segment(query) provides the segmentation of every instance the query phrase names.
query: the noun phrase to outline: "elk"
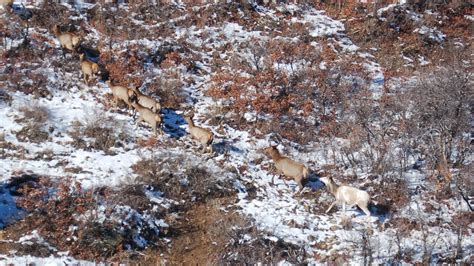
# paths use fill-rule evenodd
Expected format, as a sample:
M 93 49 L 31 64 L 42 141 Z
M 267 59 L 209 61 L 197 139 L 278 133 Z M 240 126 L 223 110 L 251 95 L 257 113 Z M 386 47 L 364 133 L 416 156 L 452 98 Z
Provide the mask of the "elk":
M 161 107 L 160 103 L 151 97 L 146 95 L 142 93 L 137 89 L 131 89 L 129 92 L 129 97 L 136 97 L 137 99 L 138 104 L 139 104 L 150 109 L 156 113 L 159 113 L 161 109 Z
M 92 78 L 93 76 L 99 72 L 99 66 L 97 63 L 90 61 L 84 57 L 84 53 L 80 54 L 80 61 L 83 74 L 86 85 L 89 86 L 89 82 Z
M 8 7 L 12 7 L 13 5 L 13 0 L 0 0 L 0 6 L 4 7 L 4 8 Z
M 343 203 L 343 210 L 345 213 L 346 207 L 346 203 L 351 208 L 356 205 L 368 216 L 372 215 L 368 209 L 368 206 L 370 201 L 370 197 L 368 193 L 362 190 L 346 185 L 342 185 L 338 186 L 331 177 L 321 177 L 320 179 L 326 186 L 330 192 L 330 193 L 334 195 L 336 199 L 330 206 L 325 213 L 328 213 L 336 203 Z
M 308 175 L 308 168 L 304 165 L 300 163 L 281 155 L 276 146 L 271 146 L 263 150 L 270 156 L 274 162 L 277 169 L 285 175 L 294 179 L 298 185 L 299 189 L 298 194 L 303 190 L 303 182 L 307 179 Z M 274 176 L 272 179 L 272 183 L 274 183 Z
M 138 111 L 139 115 L 139 119 L 138 123 L 142 122 L 140 121 L 144 121 L 146 122 L 151 126 L 153 130 L 154 136 L 157 136 L 157 127 L 161 127 L 162 120 L 159 114 L 158 114 L 154 112 L 150 109 L 143 106 L 136 102 L 139 100 L 135 97 L 131 99 L 131 105 Z M 160 130 L 160 136 L 162 133 L 161 128 Z
M 63 33 L 62 31 L 61 33 L 59 27 L 60 26 L 56 25 L 53 27 L 53 31 L 59 40 L 61 47 L 73 52 L 80 42 L 81 41 L 81 37 L 73 33 L 67 32 Z
M 114 99 L 115 108 L 117 108 L 118 100 L 119 99 L 123 101 L 128 105 L 128 109 L 131 109 L 131 103 L 128 92 L 130 89 L 125 87 L 116 85 L 112 85 L 111 81 L 107 79 L 106 84 L 108 85 L 112 92 Z
M 188 124 L 189 132 L 192 137 L 193 138 L 197 140 L 202 146 L 203 144 L 203 152 L 208 148 L 210 148 L 210 153 L 214 152 L 213 151 L 212 144 L 214 135 L 213 134 L 210 130 L 202 127 L 196 126 L 195 125 L 193 121 L 194 114 L 189 114 L 191 115 L 186 115 L 185 114 L 184 119 Z

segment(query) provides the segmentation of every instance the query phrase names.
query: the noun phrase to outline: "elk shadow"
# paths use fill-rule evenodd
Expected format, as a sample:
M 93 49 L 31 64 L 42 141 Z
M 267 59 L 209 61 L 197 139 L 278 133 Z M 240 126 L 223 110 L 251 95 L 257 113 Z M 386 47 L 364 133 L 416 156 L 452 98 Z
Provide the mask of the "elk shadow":
M 21 219 L 25 213 L 23 209 L 17 206 L 16 202 L 16 198 L 22 196 L 22 193 L 18 189 L 27 186 L 32 187 L 36 187 L 39 177 L 33 174 L 23 174 L 17 177 L 13 177 L 9 182 L 5 182 L 0 184 L 0 229 L 4 228 L 10 224 L 15 222 Z
M 390 206 L 385 204 L 376 204 L 372 202 L 368 203 L 368 208 L 372 217 L 377 217 L 379 221 L 383 223 L 384 222 L 388 219 L 390 218 L 391 210 L 390 211 Z M 366 216 L 366 215 L 360 207 L 356 205 L 355 208 L 356 213 L 357 211 L 357 216 Z
M 163 131 L 167 134 L 171 136 L 172 138 L 179 139 L 187 134 L 186 130 L 182 127 L 182 126 L 187 124 L 182 115 L 176 113 L 176 110 L 168 108 L 163 108 L 161 112 L 163 116 Z
M 386 221 L 389 217 L 390 219 L 391 210 L 390 206 L 386 204 L 376 204 L 372 202 L 370 202 L 368 208 L 372 216 L 378 217 L 379 221 L 382 222 Z M 363 211 L 359 209 L 360 208 L 357 208 L 361 211 Z
M 91 47 L 81 44 L 76 48 L 76 50 L 79 54 L 83 53 L 84 54 L 86 59 L 92 62 L 99 63 L 100 53 L 100 51 Z
M 303 187 L 309 187 L 313 192 L 317 190 L 323 189 L 325 187 L 324 183 L 319 180 L 320 177 L 322 177 L 313 171 L 311 171 L 307 179 L 303 185 L 305 186 Z
M 238 148 L 232 144 L 232 142 L 225 140 L 221 140 L 218 142 L 214 142 L 212 145 L 214 153 L 217 155 L 229 153 L 237 153 L 242 154 L 244 151 Z

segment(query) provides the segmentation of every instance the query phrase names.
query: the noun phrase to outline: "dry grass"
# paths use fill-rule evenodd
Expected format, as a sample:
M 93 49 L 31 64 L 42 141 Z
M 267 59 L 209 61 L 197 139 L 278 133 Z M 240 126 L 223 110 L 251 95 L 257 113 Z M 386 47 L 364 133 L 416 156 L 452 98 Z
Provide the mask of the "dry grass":
M 125 143 L 132 141 L 124 128 L 117 120 L 108 118 L 104 113 L 95 112 L 90 115 L 88 120 L 84 122 L 76 121 L 72 124 L 72 129 L 69 133 L 73 140 L 71 144 L 76 148 L 87 150 L 101 150 L 108 154 L 114 154 L 113 148 L 117 148 L 125 146 Z
M 214 198 L 225 197 L 235 192 L 232 184 L 232 180 L 222 181 L 213 173 L 209 171 L 204 167 L 195 165 L 182 155 L 164 155 L 160 157 L 144 158 L 131 167 L 138 176 L 136 183 L 151 186 L 157 190 L 163 192 L 165 197 L 179 201 L 184 200 L 189 203 L 204 201 Z
M 137 215 L 125 215 L 119 211 L 116 211 L 116 207 L 128 203 L 133 203 L 140 206 L 140 213 L 150 217 L 158 218 L 161 213 L 156 211 L 155 204 L 149 201 L 142 191 L 126 188 L 118 191 L 107 188 L 99 188 L 95 190 L 83 190 L 78 183 L 74 183 L 69 179 L 65 179 L 57 183 L 46 177 L 40 177 L 33 175 L 22 175 L 13 179 L 6 187 L 17 197 L 17 205 L 23 209 L 27 215 L 21 220 L 7 227 L 3 235 L 4 239 L 17 239 L 23 234 L 28 234 L 34 230 L 52 246 L 58 250 L 50 248 L 34 240 L 32 245 L 0 243 L 0 250 L 6 253 L 13 249 L 17 250 L 17 255 L 28 255 L 43 256 L 56 255 L 57 251 L 69 251 L 74 257 L 90 260 L 110 261 L 117 257 L 127 257 L 135 251 L 142 249 L 135 241 L 138 235 L 147 241 L 148 245 L 156 247 L 161 245 L 160 238 L 164 235 L 156 233 L 155 226 L 148 223 L 141 217 Z M 122 216 L 123 223 L 109 217 L 115 215 Z M 102 218 L 91 213 L 100 213 L 101 208 L 106 208 Z M 137 202 L 138 198 L 142 203 Z
M 27 123 L 20 131 L 16 132 L 16 136 L 20 141 L 27 142 L 42 143 L 48 141 L 50 138 L 49 133 L 45 130 L 45 126 L 47 123 L 49 115 L 47 108 L 40 106 L 34 107 L 23 107 L 19 108 L 19 112 L 23 113 L 23 117 L 15 120 L 18 123 Z

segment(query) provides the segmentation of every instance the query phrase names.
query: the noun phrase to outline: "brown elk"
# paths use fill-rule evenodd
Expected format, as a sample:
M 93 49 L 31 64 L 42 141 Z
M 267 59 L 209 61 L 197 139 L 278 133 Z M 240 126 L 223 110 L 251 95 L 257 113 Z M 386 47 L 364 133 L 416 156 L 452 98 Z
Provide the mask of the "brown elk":
M 160 128 L 160 135 L 163 134 L 160 127 L 161 127 L 162 120 L 160 115 L 154 112 L 150 109 L 143 106 L 138 103 L 136 98 L 132 98 L 131 101 L 131 105 L 137 110 L 139 114 L 139 118 L 138 123 L 142 122 L 140 121 L 144 121 L 147 123 L 151 126 L 153 130 L 154 136 L 157 136 L 157 128 Z
M 67 32 L 61 32 L 58 25 L 56 25 L 52 28 L 54 33 L 57 37 L 60 43 L 61 47 L 62 48 L 66 49 L 72 52 L 76 50 L 75 49 L 79 44 L 81 41 L 81 37 L 73 33 Z
M 160 103 L 151 97 L 146 95 L 142 93 L 137 89 L 131 89 L 129 92 L 129 96 L 130 98 L 135 97 L 137 98 L 137 102 L 141 105 L 148 108 L 157 113 L 159 113 L 161 109 L 161 107 Z
M 299 189 L 298 193 L 301 192 L 304 186 L 303 183 L 308 176 L 308 168 L 304 165 L 300 163 L 290 159 L 287 157 L 281 155 L 276 146 L 271 146 L 263 150 L 270 156 L 274 162 L 277 169 L 285 175 L 294 179 L 298 185 Z M 274 178 L 272 178 L 272 183 L 274 183 Z
M 107 79 L 106 84 L 108 85 L 112 92 L 114 99 L 114 105 L 116 109 L 117 107 L 118 101 L 119 99 L 123 101 L 128 105 L 128 109 L 131 109 L 131 103 L 128 91 L 131 89 L 122 86 L 116 85 L 112 85 L 111 81 Z
M 89 81 L 91 80 L 93 76 L 99 72 L 99 66 L 97 63 L 90 61 L 84 57 L 84 54 L 80 54 L 80 59 L 81 67 L 86 85 L 89 86 Z
M 190 114 L 192 115 L 185 115 L 184 118 L 188 125 L 190 135 L 195 139 L 202 145 L 203 145 L 203 152 L 207 149 L 209 148 L 211 154 L 213 151 L 212 144 L 214 135 L 213 134 L 210 130 L 202 127 L 196 126 L 195 125 L 193 121 L 194 114 Z

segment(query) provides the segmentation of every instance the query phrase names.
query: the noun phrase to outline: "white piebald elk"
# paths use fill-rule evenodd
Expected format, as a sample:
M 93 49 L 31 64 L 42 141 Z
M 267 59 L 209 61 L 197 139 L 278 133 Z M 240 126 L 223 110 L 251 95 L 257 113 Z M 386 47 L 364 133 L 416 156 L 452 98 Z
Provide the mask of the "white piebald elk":
M 78 46 L 81 40 L 81 37 L 73 33 L 67 32 L 61 32 L 58 25 L 56 25 L 52 28 L 54 33 L 57 37 L 60 43 L 61 47 L 70 51 L 73 52 L 77 46 Z
M 275 164 L 276 169 L 283 173 L 284 175 L 294 179 L 298 185 L 299 189 L 298 193 L 301 192 L 304 186 L 303 184 L 304 180 L 308 177 L 308 168 L 304 165 L 300 163 L 290 159 L 287 157 L 281 155 L 276 146 L 271 146 L 263 150 L 270 156 Z M 274 178 L 272 178 L 272 183 L 274 183 Z
M 151 97 L 146 95 L 142 93 L 137 89 L 131 89 L 129 92 L 129 96 L 130 98 L 135 97 L 137 98 L 137 101 L 140 105 L 150 109 L 156 113 L 160 113 L 161 107 L 160 103 Z
M 212 144 L 214 135 L 213 134 L 210 130 L 202 127 L 196 126 L 195 125 L 193 121 L 194 114 L 190 114 L 192 115 L 186 115 L 184 116 L 184 120 L 188 123 L 188 127 L 190 135 L 195 139 L 202 145 L 203 145 L 203 152 L 207 149 L 209 148 L 211 154 L 213 151 Z
M 336 203 L 341 204 L 342 202 L 343 208 L 344 213 L 346 209 L 346 203 L 351 208 L 356 205 L 368 216 L 371 215 L 369 210 L 368 205 L 370 201 L 370 197 L 368 193 L 364 191 L 350 186 L 344 185 L 339 186 L 335 183 L 331 177 L 321 177 L 320 179 L 326 186 L 330 192 L 330 193 L 334 195 L 336 199 L 330 206 L 325 213 L 328 213 Z
M 85 58 L 84 54 L 80 54 L 80 59 L 81 67 L 86 85 L 89 86 L 89 83 L 93 76 L 99 72 L 99 66 L 97 63 L 90 61 L 89 60 Z
M 127 104 L 129 109 L 131 109 L 131 103 L 128 91 L 131 89 L 122 86 L 116 85 L 112 85 L 111 81 L 107 79 L 106 84 L 108 85 L 112 92 L 114 99 L 114 107 L 117 108 L 118 100 L 119 99 L 123 101 Z
M 136 102 L 136 98 L 132 98 L 131 101 L 132 106 L 137 110 L 139 114 L 139 118 L 138 123 L 142 122 L 140 121 L 144 121 L 147 123 L 152 127 L 154 135 L 157 136 L 157 128 L 159 128 L 160 134 L 161 136 L 162 132 L 160 126 L 161 127 L 162 120 L 159 114 L 156 113 L 152 111 L 152 110 L 141 105 Z

